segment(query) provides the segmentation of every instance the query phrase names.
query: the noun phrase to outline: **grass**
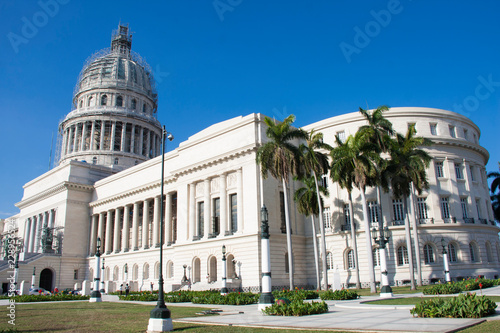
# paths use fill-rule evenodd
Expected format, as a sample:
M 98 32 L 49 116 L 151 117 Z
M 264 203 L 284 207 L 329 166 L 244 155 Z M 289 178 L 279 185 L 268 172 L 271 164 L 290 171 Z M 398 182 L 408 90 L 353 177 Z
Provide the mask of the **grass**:
M 146 332 L 150 313 L 155 304 L 147 305 L 116 303 L 63 302 L 65 303 L 44 303 L 22 304 L 16 305 L 16 321 L 15 330 L 11 330 L 13 325 L 7 324 L 6 307 L 2 306 L 0 312 L 0 317 L 5 319 L 0 320 L 0 332 L 47 332 Z M 236 332 L 264 332 L 268 333 L 279 332 L 290 332 L 285 329 L 281 330 L 227 326 L 204 325 L 188 323 L 176 323 L 175 319 L 196 316 L 197 312 L 209 309 L 198 307 L 180 307 L 170 306 L 173 321 L 174 331 L 191 332 L 227 333 Z M 313 330 L 301 330 L 300 333 L 317 332 Z
M 414 297 L 400 298 L 386 299 L 367 302 L 367 303 L 371 304 L 386 305 L 414 305 L 422 301 L 422 300 L 426 300 L 440 298 L 451 298 L 454 296 L 434 296 L 432 297 Z M 495 302 L 500 302 L 500 296 L 486 296 L 490 299 Z
M 487 321 L 475 326 L 459 331 L 461 333 L 474 333 L 495 332 L 500 332 L 500 321 L 498 320 L 494 320 L 490 321 Z

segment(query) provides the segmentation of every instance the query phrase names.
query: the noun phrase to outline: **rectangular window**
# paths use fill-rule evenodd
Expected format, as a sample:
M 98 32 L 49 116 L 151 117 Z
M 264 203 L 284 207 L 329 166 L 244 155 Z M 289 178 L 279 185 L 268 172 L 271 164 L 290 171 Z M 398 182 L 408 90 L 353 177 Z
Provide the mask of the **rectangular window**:
M 212 223 L 213 221 L 212 227 L 212 231 L 214 235 L 219 235 L 220 231 L 220 198 L 214 198 L 213 201 L 213 212 Z
M 377 202 L 375 201 L 369 201 L 367 202 L 368 206 L 368 210 L 370 223 L 377 223 L 378 225 L 379 219 L 379 207 Z
M 460 164 L 459 163 L 455 163 L 455 167 L 456 179 L 464 179 L 463 177 L 462 168 Z
M 478 141 L 477 136 L 474 132 L 473 134 L 473 137 L 475 145 L 476 144 L 478 144 Z
M 481 216 L 480 201 L 479 199 L 476 199 L 476 206 L 478 218 L 479 219 L 483 218 Z
M 351 221 L 350 214 L 349 204 L 344 204 L 344 218 L 345 224 L 350 226 L 351 225 Z
M 476 181 L 475 173 L 475 169 L 474 166 L 470 166 L 470 171 L 471 179 L 472 181 Z
M 430 123 L 430 129 L 431 135 L 437 135 L 437 123 Z
M 464 139 L 467 140 L 468 140 L 468 130 L 464 128 L 463 130 L 464 134 Z
M 325 188 L 326 189 L 328 189 L 328 177 L 327 175 L 323 175 L 319 180 L 319 185 Z
M 467 198 L 461 198 L 460 200 L 462 212 L 462 216 L 465 220 L 466 219 L 469 217 L 468 214 L 468 207 Z
M 393 202 L 393 207 L 394 221 L 402 222 L 404 221 L 404 217 L 403 200 L 401 199 L 394 199 Z
M 323 209 L 323 217 L 325 229 L 331 229 L 332 225 L 331 224 L 331 218 L 330 209 L 331 208 L 327 207 Z
M 450 218 L 449 199 L 448 197 L 441 197 L 440 200 L 441 212 L 443 220 L 444 219 L 448 219 Z
M 435 162 L 436 171 L 436 175 L 439 179 L 440 178 L 444 177 L 443 164 L 443 162 Z
M 449 127 L 449 131 L 450 135 L 452 138 L 456 138 L 456 135 L 455 126 L 450 125 Z
M 197 205 L 198 207 L 198 235 L 200 238 L 203 237 L 204 233 L 204 203 L 202 200 L 200 203 L 199 201 Z
M 412 126 L 415 130 L 416 133 L 416 123 L 412 122 L 407 124 L 407 129 L 409 130 Z
M 346 136 L 345 131 L 340 131 L 336 133 L 336 137 L 337 135 L 339 139 L 343 144 L 346 140 Z
M 286 233 L 286 223 L 284 197 L 284 192 L 282 191 L 280 191 L 280 210 L 281 224 L 280 229 L 282 233 Z
M 237 194 L 232 194 L 230 195 L 231 211 L 231 230 L 233 233 L 237 231 L 238 230 L 237 211 Z
M 426 198 L 424 197 L 418 197 L 417 200 L 417 215 L 418 219 L 427 219 L 428 217 L 427 207 L 426 202 Z
M 74 272 L 74 280 L 78 280 L 78 269 L 75 269 Z

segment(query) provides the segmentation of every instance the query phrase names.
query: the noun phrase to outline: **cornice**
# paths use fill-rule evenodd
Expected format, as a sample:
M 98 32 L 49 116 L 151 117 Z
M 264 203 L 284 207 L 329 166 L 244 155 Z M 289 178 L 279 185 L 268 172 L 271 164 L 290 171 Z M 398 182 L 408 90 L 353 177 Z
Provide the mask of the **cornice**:
M 94 189 L 93 185 L 82 184 L 70 182 L 65 181 L 35 195 L 19 202 L 14 205 L 20 209 L 25 207 L 36 203 L 56 194 L 63 192 L 67 190 L 74 190 L 86 192 L 92 192 Z

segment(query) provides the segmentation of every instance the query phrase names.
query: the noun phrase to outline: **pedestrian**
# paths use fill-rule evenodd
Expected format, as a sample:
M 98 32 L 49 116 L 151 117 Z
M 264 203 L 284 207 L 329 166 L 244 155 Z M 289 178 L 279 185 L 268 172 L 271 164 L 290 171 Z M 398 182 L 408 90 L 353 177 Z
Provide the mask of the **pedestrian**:
M 151 295 L 153 292 L 154 285 L 152 281 L 150 286 L 151 290 Z
M 125 295 L 128 296 L 129 295 L 130 287 L 129 289 L 129 285 L 127 282 L 125 289 Z
M 123 285 L 122 283 L 120 286 L 120 288 L 119 292 L 120 296 L 122 295 Z

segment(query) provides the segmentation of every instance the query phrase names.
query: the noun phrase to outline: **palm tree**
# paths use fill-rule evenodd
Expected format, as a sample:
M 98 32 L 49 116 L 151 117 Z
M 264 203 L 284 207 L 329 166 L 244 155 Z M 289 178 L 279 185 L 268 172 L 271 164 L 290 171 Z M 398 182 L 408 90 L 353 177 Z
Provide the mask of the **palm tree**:
M 368 124 L 360 127 L 360 130 L 368 131 L 370 136 L 370 140 L 379 147 L 382 152 L 387 152 L 390 144 L 390 137 L 394 135 L 394 131 L 392 127 L 392 123 L 384 117 L 383 113 L 390 109 L 385 105 L 379 107 L 371 112 L 360 107 L 359 110 L 366 120 L 367 120 Z
M 492 206 L 495 219 L 500 222 L 500 190 L 498 194 L 496 192 L 500 189 L 500 172 L 491 172 L 487 174 L 488 178 L 494 178 L 492 182 L 490 187 L 491 195 Z M 499 163 L 499 171 L 500 169 L 500 161 Z
M 313 177 L 305 177 L 300 180 L 305 185 L 294 192 L 294 200 L 296 201 L 298 212 L 307 216 L 311 215 L 312 230 L 313 236 L 313 241 L 317 286 L 318 290 L 321 287 L 319 269 L 317 237 L 314 216 L 317 215 L 321 216 L 319 207 L 322 206 L 322 201 L 321 196 L 316 195 L 318 189 L 322 195 L 328 195 L 328 192 L 325 187 L 316 185 L 318 184 Z M 326 254 L 322 255 L 326 257 Z M 319 199 L 319 205 L 318 202 L 318 197 Z
M 319 150 L 331 151 L 333 147 L 323 142 L 323 133 L 316 133 L 313 129 L 307 134 L 306 145 L 301 144 L 299 148 L 301 152 L 301 164 L 304 169 L 306 174 L 312 175 L 316 189 L 315 193 L 317 194 L 316 202 L 319 202 L 319 216 L 321 239 L 321 247 L 323 279 L 323 290 L 327 290 L 328 288 L 327 260 L 326 255 L 326 249 L 325 228 L 323 214 L 323 205 L 320 196 L 321 190 L 320 192 L 318 181 L 318 175 L 322 176 L 324 174 L 328 172 L 328 156 Z M 313 237 L 317 237 L 315 233 Z
M 290 289 L 293 289 L 293 263 L 292 246 L 291 231 L 288 202 L 288 193 L 287 186 L 290 176 L 297 175 L 300 173 L 300 153 L 298 148 L 291 141 L 298 139 L 306 140 L 306 133 L 302 130 L 291 127 L 295 119 L 295 115 L 289 115 L 283 122 L 279 123 L 266 116 L 264 121 L 267 126 L 266 135 L 270 140 L 261 146 L 257 152 L 256 162 L 260 164 L 262 177 L 266 179 L 269 173 L 275 178 L 282 181 L 284 196 L 285 218 L 287 244 L 289 268 L 289 272 Z
M 414 125 L 409 127 L 405 136 L 398 133 L 392 143 L 389 150 L 390 158 L 384 170 L 381 178 L 383 188 L 388 192 L 389 184 L 396 199 L 402 198 L 405 212 L 405 230 L 408 253 L 410 265 L 411 290 L 416 289 L 413 268 L 413 258 L 411 242 L 407 199 L 413 192 L 413 188 L 420 194 L 422 190 L 428 188 L 428 183 L 426 173 L 426 169 L 429 165 L 431 158 L 428 153 L 418 147 L 431 145 L 432 141 L 422 137 L 415 136 L 416 132 Z M 415 241 L 415 251 L 419 251 L 417 234 Z
M 366 187 L 375 185 L 378 177 L 377 163 L 380 157 L 378 153 L 377 146 L 369 141 L 370 133 L 365 130 L 358 130 L 354 136 L 349 136 L 343 145 L 338 137 L 336 138 L 338 146 L 332 150 L 331 155 L 332 160 L 330 168 L 330 176 L 334 182 L 339 182 L 340 186 L 347 189 L 350 195 L 353 185 L 361 192 L 362 204 L 364 227 L 366 239 L 366 246 L 371 293 L 376 292 L 370 230 L 366 197 Z M 351 231 L 354 242 L 355 239 L 355 232 L 353 220 L 353 216 L 351 213 Z M 359 282 L 359 272 L 358 274 L 358 284 Z

